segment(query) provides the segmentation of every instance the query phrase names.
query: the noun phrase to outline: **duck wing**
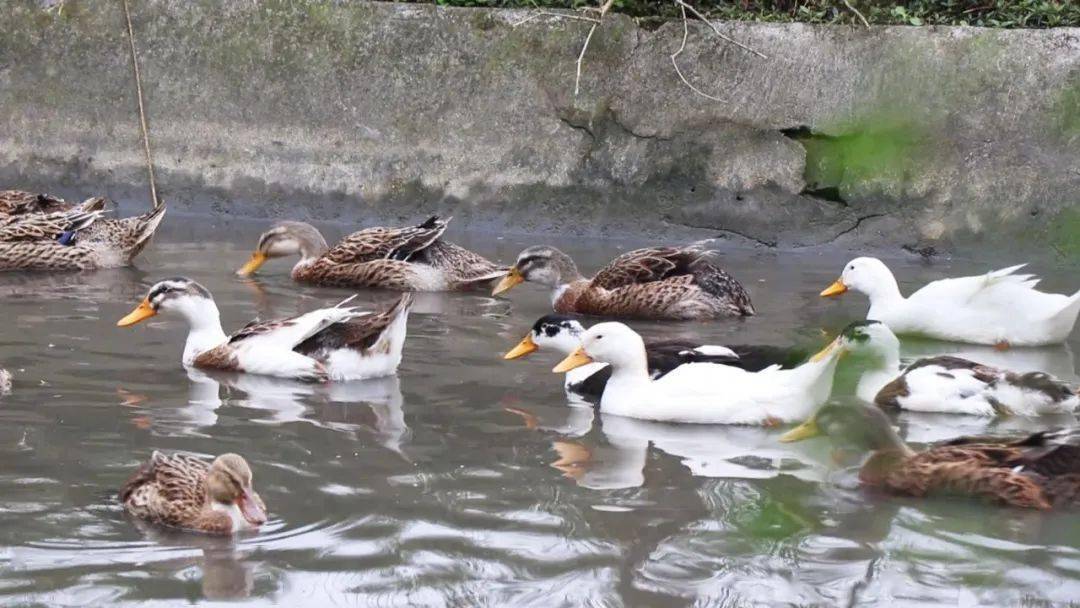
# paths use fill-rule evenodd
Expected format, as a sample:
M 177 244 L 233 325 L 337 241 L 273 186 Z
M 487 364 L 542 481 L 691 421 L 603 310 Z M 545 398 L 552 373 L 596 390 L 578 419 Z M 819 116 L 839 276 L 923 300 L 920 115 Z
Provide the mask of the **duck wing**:
M 262 347 L 292 350 L 307 339 L 335 324 L 368 314 L 371 314 L 342 306 L 353 298 L 351 297 L 334 307 L 318 309 L 304 314 L 288 318 L 268 321 L 254 320 L 229 337 L 228 344 L 235 347 L 240 345 L 251 346 L 258 342 L 257 346 Z
M 332 351 L 344 349 L 367 351 L 379 344 L 380 340 L 396 319 L 411 307 L 414 297 L 412 293 L 405 293 L 390 306 L 381 311 L 352 318 L 343 322 L 336 323 L 309 337 L 295 347 L 294 351 L 318 360 L 324 360 Z
M 66 245 L 71 244 L 75 234 L 90 227 L 101 215 L 100 211 L 88 213 L 77 211 L 11 216 L 0 220 L 0 241 L 6 242 L 25 241 L 42 241 L 61 240 L 61 244 Z M 69 238 L 71 242 L 62 242 L 65 237 Z
M 437 216 L 433 216 L 423 223 L 416 226 L 401 228 L 389 228 L 379 227 L 366 229 L 355 232 L 346 237 L 324 254 L 323 258 L 339 264 L 364 262 L 384 259 L 406 261 L 438 240 L 445 231 L 450 219 L 442 220 Z
M 121 501 L 136 515 L 153 519 L 171 525 L 180 525 L 198 516 L 205 502 L 207 473 L 210 465 L 203 460 L 189 454 L 166 454 L 155 451 L 150 458 L 123 486 L 120 495 Z
M 44 213 L 66 211 L 73 207 L 61 198 L 47 194 L 35 193 L 18 190 L 8 190 L 0 192 L 0 215 L 22 215 L 32 213 Z
M 590 285 L 610 290 L 631 285 L 660 281 L 671 277 L 690 274 L 690 264 L 694 259 L 689 248 L 665 247 L 654 247 L 633 250 L 617 257 L 595 274 Z
M 444 240 L 438 240 L 420 251 L 409 260 L 414 263 L 425 264 L 441 270 L 447 274 L 451 281 L 459 285 L 481 283 L 497 279 L 505 275 L 509 269 L 505 266 L 500 266 L 469 250 Z

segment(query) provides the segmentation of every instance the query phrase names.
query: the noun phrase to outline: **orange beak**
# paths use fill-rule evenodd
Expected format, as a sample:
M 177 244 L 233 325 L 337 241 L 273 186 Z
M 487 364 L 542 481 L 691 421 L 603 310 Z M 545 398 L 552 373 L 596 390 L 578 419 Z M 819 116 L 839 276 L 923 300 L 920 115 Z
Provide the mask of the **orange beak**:
M 511 360 L 523 357 L 534 352 L 539 348 L 532 339 L 530 334 L 528 334 L 511 350 L 502 357 L 506 360 Z
M 146 319 L 157 315 L 157 311 L 153 309 L 152 305 L 148 299 L 144 298 L 142 302 L 137 307 L 124 317 L 117 322 L 117 327 L 127 327 L 138 323 Z
M 493 296 L 503 293 L 511 289 L 525 280 L 524 277 L 517 268 L 512 268 L 500 281 L 495 287 L 492 292 Z
M 564 373 L 592 362 L 594 360 L 584 352 L 583 348 L 579 347 L 552 369 L 553 373 Z
M 260 505 L 258 500 L 249 491 L 245 489 L 242 494 L 237 500 L 237 504 L 245 520 L 256 526 L 261 525 L 267 521 L 267 515 Z
M 822 297 L 827 297 L 840 295 L 848 291 L 848 288 L 845 284 L 842 279 L 838 279 L 819 294 Z
M 235 272 L 238 276 L 249 276 L 253 274 L 267 261 L 268 257 L 265 253 L 259 251 L 255 251 L 241 269 Z

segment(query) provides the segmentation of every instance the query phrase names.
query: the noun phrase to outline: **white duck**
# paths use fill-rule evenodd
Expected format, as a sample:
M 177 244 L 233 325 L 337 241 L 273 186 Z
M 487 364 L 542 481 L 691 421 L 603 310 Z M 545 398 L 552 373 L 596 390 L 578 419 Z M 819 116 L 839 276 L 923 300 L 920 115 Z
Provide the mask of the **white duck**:
M 865 294 L 871 299 L 866 319 L 884 322 L 896 334 L 915 334 L 945 340 L 993 345 L 1003 348 L 1011 346 L 1035 346 L 1065 342 L 1080 313 L 1080 292 L 1070 296 L 1040 292 L 1034 288 L 1038 281 L 1034 276 L 1012 274 L 1024 266 L 1019 265 L 976 276 L 946 279 L 931 282 L 906 298 L 901 295 L 896 279 L 884 263 L 873 257 L 860 257 L 849 262 L 838 280 L 821 292 L 821 296 L 835 296 L 852 289 Z
M 765 356 L 789 355 L 788 350 L 775 347 L 740 347 L 744 349 L 754 349 L 751 358 L 745 360 L 733 350 L 725 346 L 711 345 L 701 345 L 685 340 L 648 341 L 645 346 L 650 378 L 655 379 L 686 363 L 695 362 L 725 363 L 742 367 L 759 363 L 763 368 L 776 362 L 761 363 L 760 359 Z M 575 317 L 554 313 L 540 317 L 521 341 L 503 356 L 507 361 L 524 357 L 538 350 L 551 350 L 567 356 L 581 346 L 581 336 L 587 331 Z M 565 374 L 564 389 L 569 395 L 583 397 L 594 402 L 599 399 L 610 376 L 608 364 L 595 362 L 571 370 Z
M 178 313 L 186 319 L 190 328 L 183 355 L 183 365 L 199 368 L 235 371 L 306 380 L 351 380 L 385 376 L 395 373 L 401 357 L 412 296 L 406 293 L 386 310 L 374 314 L 342 306 L 347 300 L 335 307 L 319 309 L 295 317 L 264 322 L 252 321 L 231 336 L 226 336 L 221 326 L 219 311 L 209 291 L 191 279 L 180 277 L 161 281 L 154 285 L 137 308 L 116 323 L 122 327 L 133 325 L 164 311 Z
M 847 345 L 839 338 L 804 364 L 794 369 L 784 370 L 776 366 L 755 373 L 727 365 L 711 363 L 691 363 L 682 365 L 656 380 L 650 379 L 644 342 L 638 334 L 622 323 L 608 322 L 595 325 L 582 336 L 581 346 L 552 370 L 559 374 L 593 362 L 610 363 L 612 373 L 599 404 L 602 413 L 659 421 L 712 424 L 742 424 L 771 425 L 804 420 L 830 396 L 837 359 Z
M 914 411 L 992 416 L 1000 414 L 1035 415 L 1071 413 L 1080 405 L 1080 398 L 1073 388 L 1042 372 L 1017 373 L 953 356 L 941 356 L 918 359 L 900 372 L 900 342 L 888 326 L 876 321 L 862 321 L 850 325 L 841 333 L 854 352 L 867 353 L 873 366 L 862 374 L 855 391 L 859 398 L 883 407 L 891 407 Z

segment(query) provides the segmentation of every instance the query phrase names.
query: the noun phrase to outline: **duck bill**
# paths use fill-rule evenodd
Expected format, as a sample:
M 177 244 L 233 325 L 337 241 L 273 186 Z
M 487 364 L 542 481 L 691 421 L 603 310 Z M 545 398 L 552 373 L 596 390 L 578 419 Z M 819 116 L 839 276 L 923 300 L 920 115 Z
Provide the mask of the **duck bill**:
M 254 525 L 261 525 L 267 521 L 267 516 L 264 510 L 260 505 L 258 500 L 254 497 L 250 491 L 244 490 L 242 495 L 237 499 L 237 503 L 242 515 L 247 522 Z
M 822 297 L 831 297 L 840 295 L 848 291 L 848 288 L 841 278 L 837 280 L 819 294 Z
M 532 339 L 531 334 L 525 336 L 515 347 L 503 355 L 504 360 L 511 360 L 523 357 L 535 352 L 539 348 Z
M 492 296 L 501 294 L 524 282 L 524 277 L 517 268 L 512 268 L 499 282 L 492 291 Z
M 583 349 L 579 347 L 552 369 L 553 373 L 564 373 L 590 363 L 594 360 L 586 354 Z
M 836 352 L 842 350 L 840 337 L 837 337 L 824 348 L 809 359 L 810 362 L 819 362 L 827 359 L 833 355 Z
M 132 311 L 117 322 L 117 327 L 127 327 L 138 323 L 144 320 L 157 315 L 157 311 L 153 309 L 151 304 L 148 299 L 144 298 L 142 302 Z
M 816 419 L 811 418 L 793 429 L 785 433 L 779 437 L 779 441 L 787 443 L 802 441 L 808 439 L 822 435 L 822 433 L 816 422 Z
M 237 275 L 246 277 L 253 274 L 267 261 L 268 257 L 265 253 L 257 251 L 251 254 L 251 258 L 236 272 Z

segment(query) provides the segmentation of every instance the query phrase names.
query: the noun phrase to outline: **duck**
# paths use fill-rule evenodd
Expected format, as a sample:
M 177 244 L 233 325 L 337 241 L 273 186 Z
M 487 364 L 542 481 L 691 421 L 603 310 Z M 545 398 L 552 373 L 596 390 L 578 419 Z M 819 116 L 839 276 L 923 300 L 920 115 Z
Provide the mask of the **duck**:
M 780 437 L 780 441 L 793 443 L 825 434 L 835 441 L 869 451 L 870 455 L 860 469 L 859 478 L 864 485 L 879 488 L 891 494 L 922 498 L 941 493 L 978 497 L 1011 507 L 1044 510 L 1080 504 L 1080 428 L 1041 431 L 1019 439 L 992 437 L 962 437 L 918 451 L 912 449 L 894 431 L 887 416 L 879 408 L 838 402 L 825 405 L 808 420 Z
M 319 382 L 354 380 L 393 375 L 401 360 L 408 315 L 412 302 L 412 294 L 405 294 L 384 310 L 372 313 L 345 306 L 354 296 L 333 307 L 319 309 L 294 317 L 269 321 L 252 321 L 229 337 L 222 330 L 219 311 L 210 292 L 191 278 L 175 277 L 156 282 L 137 307 L 116 323 L 121 327 L 129 327 L 164 312 L 175 313 L 185 318 L 190 328 L 182 357 L 184 367 L 240 372 Z
M 143 215 L 122 219 L 104 219 L 96 201 L 89 212 L 78 206 L 70 210 L 47 213 L 36 213 L 0 217 L 0 270 L 87 270 L 128 266 L 149 242 L 165 213 L 166 206 L 162 205 Z
M 241 276 L 252 276 L 268 259 L 300 255 L 300 260 L 292 267 L 291 276 L 295 281 L 324 286 L 353 287 L 369 287 L 403 291 L 467 291 L 486 286 L 503 275 L 507 270 L 474 253 L 441 238 L 452 218 L 442 219 L 435 216 L 418 225 L 404 228 L 375 227 L 354 232 L 331 248 L 316 228 L 304 222 L 282 221 L 261 235 L 256 249 L 248 261 L 237 273 Z
M 929 283 L 905 298 L 901 293 L 894 275 L 881 260 L 870 256 L 852 259 L 843 270 L 841 277 L 820 293 L 822 297 L 838 296 L 851 290 L 868 295 L 871 304 L 865 319 L 884 322 L 895 333 L 920 335 L 941 340 L 989 345 L 1004 349 L 1014 346 L 1040 346 L 1065 342 L 1072 331 L 1080 311 L 1080 291 L 1070 296 L 1042 292 L 1034 288 L 1039 280 L 1031 274 L 1015 274 L 1024 264 L 989 272 L 983 275 L 944 279 Z
M 967 414 L 980 416 L 1013 415 L 1031 416 L 1072 413 L 1080 406 L 1080 397 L 1074 388 L 1046 373 L 1037 371 L 1018 373 L 950 355 L 921 358 L 902 368 L 900 360 L 900 341 L 887 325 L 879 321 L 860 321 L 848 325 L 843 331 L 846 340 L 853 345 L 852 352 L 866 354 L 870 368 L 863 371 L 856 387 L 856 395 L 864 401 L 886 408 L 925 412 Z
M 785 370 L 776 365 L 754 372 L 723 364 L 704 362 L 687 363 L 654 380 L 649 375 L 645 344 L 640 335 L 621 322 L 605 322 L 594 325 L 582 335 L 580 346 L 553 369 L 554 373 L 563 373 L 594 362 L 610 364 L 612 372 L 600 400 L 600 409 L 602 413 L 656 421 L 707 424 L 777 425 L 805 420 L 829 397 L 839 356 L 850 347 L 840 336 L 801 366 Z
M 743 286 L 716 263 L 714 253 L 698 245 L 681 247 L 655 247 L 633 250 L 617 257 L 590 279 L 583 278 L 570 256 L 553 247 L 533 246 L 522 251 L 509 271 L 494 288 L 493 295 L 499 295 L 526 281 L 541 284 L 552 289 L 552 305 L 555 312 L 626 318 L 682 320 L 707 319 L 728 316 L 749 316 L 755 313 L 750 297 Z
M 243 457 L 234 453 L 221 454 L 210 462 L 191 454 L 155 452 L 124 484 L 120 493 L 120 500 L 126 512 L 137 518 L 154 524 L 214 535 L 228 535 L 257 530 L 267 521 L 266 505 L 253 488 L 251 468 Z
M 806 355 L 793 349 L 769 346 L 738 345 L 731 347 L 696 343 L 690 340 L 666 339 L 645 341 L 645 347 L 650 378 L 655 380 L 683 364 L 699 362 L 723 363 L 751 371 L 759 371 L 776 364 L 788 368 L 802 362 Z M 586 331 L 580 320 L 572 316 L 554 313 L 540 317 L 520 342 L 502 357 L 507 361 L 527 356 L 538 350 L 549 349 L 567 356 L 581 345 L 581 337 Z M 608 364 L 593 362 L 571 370 L 565 374 L 564 387 L 567 393 L 595 401 L 599 399 L 611 374 Z

